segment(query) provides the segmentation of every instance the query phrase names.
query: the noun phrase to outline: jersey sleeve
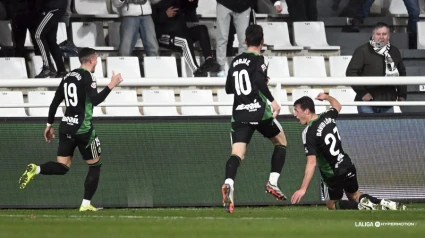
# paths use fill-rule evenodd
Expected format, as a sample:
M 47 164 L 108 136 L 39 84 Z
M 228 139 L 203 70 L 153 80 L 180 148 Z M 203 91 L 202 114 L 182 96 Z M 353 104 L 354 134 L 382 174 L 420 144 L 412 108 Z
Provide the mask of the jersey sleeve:
M 330 108 L 329 110 L 324 113 L 324 116 L 328 118 L 336 119 L 339 114 L 339 112 L 334 108 Z
M 274 102 L 274 98 L 271 93 L 267 85 L 268 78 L 267 77 L 267 68 L 268 66 L 266 64 L 263 56 L 260 56 L 255 67 L 254 76 L 254 80 L 256 85 L 259 90 L 270 102 Z
M 317 147 L 315 135 L 306 129 L 303 133 L 303 140 L 304 148 L 306 156 L 312 155 L 316 155 L 317 153 Z
M 49 110 L 47 123 L 52 124 L 53 124 L 55 115 L 58 107 L 59 107 L 60 103 L 64 100 L 64 89 L 63 84 L 64 86 L 64 80 L 61 80 L 61 82 L 55 93 L 55 95 L 50 105 Z
M 228 72 L 226 81 L 225 90 L 227 94 L 234 94 L 233 77 L 233 67 L 231 67 Z
M 93 74 L 86 72 L 83 77 L 85 89 L 89 98 L 94 106 L 96 106 L 102 102 L 104 101 L 111 91 L 111 89 L 107 86 L 99 93 L 98 93 L 96 80 Z

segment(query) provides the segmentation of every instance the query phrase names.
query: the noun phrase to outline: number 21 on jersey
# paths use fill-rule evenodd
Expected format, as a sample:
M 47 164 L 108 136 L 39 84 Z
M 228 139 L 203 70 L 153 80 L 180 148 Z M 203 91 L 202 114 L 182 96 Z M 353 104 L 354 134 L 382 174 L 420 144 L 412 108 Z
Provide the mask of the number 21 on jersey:
M 64 84 L 64 88 L 65 102 L 67 107 L 71 106 L 70 105 L 74 107 L 77 106 L 78 102 L 77 89 L 76 85 L 74 83 L 70 83 L 68 86 L 68 82 Z
M 233 74 L 234 79 L 235 77 L 235 87 L 237 94 L 237 95 L 241 95 L 241 93 L 245 95 L 249 95 L 250 94 L 252 90 L 251 83 L 247 70 L 244 69 L 240 71 L 235 71 Z

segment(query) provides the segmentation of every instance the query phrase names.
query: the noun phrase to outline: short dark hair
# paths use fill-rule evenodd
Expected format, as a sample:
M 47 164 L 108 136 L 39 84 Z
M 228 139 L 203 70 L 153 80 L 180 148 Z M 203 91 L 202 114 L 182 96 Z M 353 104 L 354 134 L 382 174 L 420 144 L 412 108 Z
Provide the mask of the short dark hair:
M 80 63 L 82 63 L 82 64 L 88 61 L 91 56 L 97 53 L 96 52 L 93 48 L 82 48 L 79 52 L 78 56 L 79 58 Z
M 315 106 L 314 102 L 311 98 L 307 96 L 304 96 L 298 99 L 294 102 L 294 108 L 297 105 L 299 105 L 302 110 L 310 109 L 310 112 L 315 113 Z
M 379 22 L 377 23 L 376 23 L 373 29 L 374 32 L 376 29 L 377 29 L 385 27 L 390 30 L 390 29 L 389 25 L 383 22 Z
M 245 32 L 246 42 L 248 47 L 251 46 L 260 46 L 263 39 L 264 38 L 263 29 L 260 25 L 251 25 L 249 26 L 248 26 Z

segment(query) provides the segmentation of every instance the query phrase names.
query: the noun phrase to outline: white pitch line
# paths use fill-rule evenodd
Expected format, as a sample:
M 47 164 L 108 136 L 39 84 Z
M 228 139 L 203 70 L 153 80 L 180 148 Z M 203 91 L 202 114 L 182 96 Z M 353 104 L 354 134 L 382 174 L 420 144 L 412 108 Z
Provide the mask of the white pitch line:
M 27 218 L 34 218 L 32 219 L 41 218 L 53 218 L 76 219 L 90 218 L 111 219 L 148 219 L 171 220 L 182 220 L 186 219 L 201 220 L 230 220 L 234 219 L 245 220 L 284 220 L 288 218 L 281 217 L 283 218 L 277 217 L 210 217 L 212 216 L 206 217 L 196 217 L 174 216 L 131 216 L 123 215 L 115 216 L 93 215 L 88 216 L 82 215 L 81 216 L 77 215 L 48 215 L 44 214 L 40 215 L 33 214 L 29 215 L 19 214 L 0 214 L 0 217 L 4 217 Z

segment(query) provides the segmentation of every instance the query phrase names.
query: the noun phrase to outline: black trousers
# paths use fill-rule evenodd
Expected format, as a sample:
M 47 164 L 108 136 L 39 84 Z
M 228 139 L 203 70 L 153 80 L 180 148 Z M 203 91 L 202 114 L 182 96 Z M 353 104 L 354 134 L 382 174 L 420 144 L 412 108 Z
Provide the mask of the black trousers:
M 58 72 L 65 72 L 65 67 L 63 59 L 63 55 L 57 43 L 57 37 L 58 25 L 60 20 L 64 13 L 64 10 L 58 9 L 54 9 L 46 12 L 41 18 L 35 33 L 35 39 L 40 51 L 43 61 L 43 66 L 48 68 L 50 67 L 49 60 L 50 54 L 51 54 L 56 64 Z
M 317 21 L 318 19 L 317 4 L 317 0 L 287 0 L 288 9 L 289 15 L 291 19 L 293 22 L 302 21 Z
M 366 0 L 350 0 L 342 11 L 341 10 L 340 17 L 357 18 L 359 18 L 357 12 L 358 14 L 358 10 L 365 4 Z
M 160 46 L 173 50 L 178 50 L 183 52 L 183 55 L 187 63 L 194 72 L 200 67 L 196 60 L 194 50 L 194 43 L 199 41 L 203 54 L 205 58 L 212 56 L 212 52 L 210 40 L 208 30 L 205 25 L 197 25 L 184 30 L 177 33 L 175 32 L 165 33 L 159 34 L 159 42 Z

